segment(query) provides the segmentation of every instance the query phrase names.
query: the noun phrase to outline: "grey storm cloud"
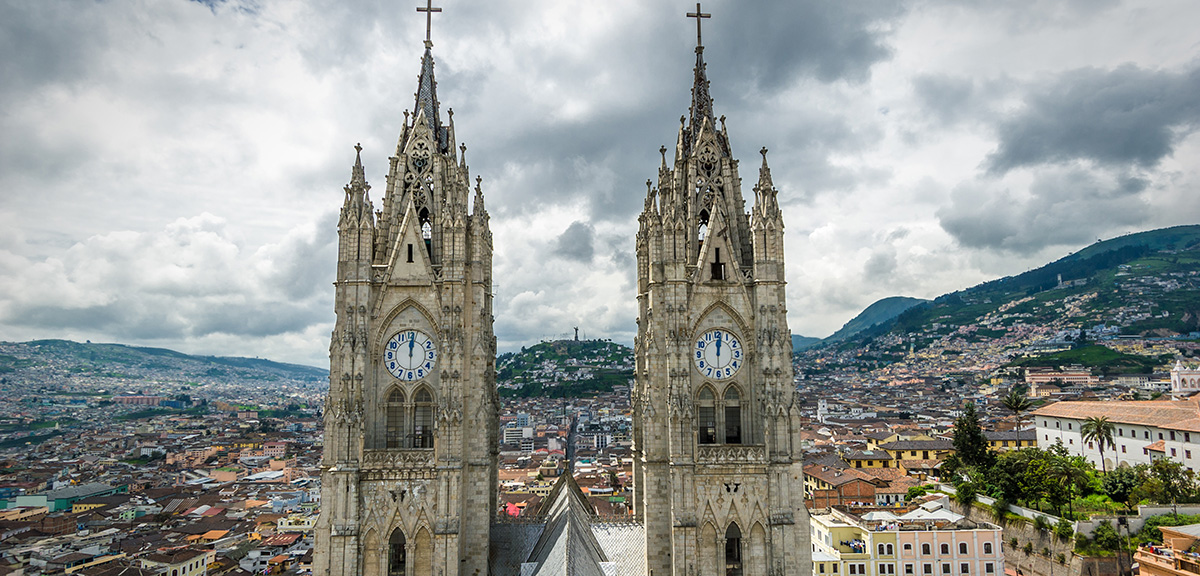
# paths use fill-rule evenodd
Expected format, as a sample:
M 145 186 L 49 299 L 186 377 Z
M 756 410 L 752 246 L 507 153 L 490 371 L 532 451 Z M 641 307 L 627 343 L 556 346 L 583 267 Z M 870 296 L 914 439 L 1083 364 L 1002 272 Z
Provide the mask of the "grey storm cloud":
M 963 245 L 972 248 L 995 249 L 1019 253 L 1031 253 L 1047 246 L 1087 244 L 1101 235 L 1145 222 L 1150 215 L 1150 207 L 1145 196 L 1146 182 L 1140 178 L 1123 175 L 1107 175 L 1076 168 L 1042 172 L 1037 175 L 1025 198 L 991 180 L 981 179 L 961 185 L 952 192 L 951 204 L 938 210 L 937 215 L 942 228 Z
M 580 221 L 574 221 L 555 241 L 554 251 L 558 256 L 585 263 L 590 262 L 593 258 L 595 253 L 594 242 L 594 228 L 590 225 Z
M 1001 174 L 1018 167 L 1086 160 L 1102 165 L 1153 167 L 1163 158 L 1172 154 L 1179 141 L 1200 127 L 1200 66 L 1181 72 L 1151 70 L 1127 64 L 1110 70 L 1091 68 L 1070 71 L 1033 90 L 1020 111 L 1002 121 L 998 127 L 999 146 L 988 158 L 986 164 L 990 172 Z
M 972 105 L 976 92 L 973 79 L 942 74 L 923 74 L 913 80 L 914 92 L 920 104 L 942 123 L 951 124 L 969 116 L 974 111 Z

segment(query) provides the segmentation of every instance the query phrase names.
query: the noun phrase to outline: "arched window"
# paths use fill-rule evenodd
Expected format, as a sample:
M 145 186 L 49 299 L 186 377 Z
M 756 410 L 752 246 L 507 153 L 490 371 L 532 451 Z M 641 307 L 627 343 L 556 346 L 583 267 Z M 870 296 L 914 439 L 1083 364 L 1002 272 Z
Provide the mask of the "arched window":
M 925 543 L 923 544 L 922 545 L 922 553 L 923 555 L 927 555 L 931 554 L 931 548 L 930 544 L 926 543 Z
M 433 448 L 433 422 L 435 406 L 432 394 L 425 388 L 421 388 L 415 395 L 413 426 L 413 448 Z
M 389 395 L 387 400 L 386 417 L 386 449 L 398 449 L 403 447 L 404 425 L 404 417 L 403 419 L 405 399 L 404 393 L 398 389 L 394 389 Z
M 709 215 L 707 210 L 702 210 L 698 215 L 698 240 L 702 243 L 707 233 L 707 227 L 709 219 Z
M 739 392 L 736 387 L 731 385 L 725 392 L 724 403 L 725 429 L 725 442 L 729 444 L 738 444 L 742 443 L 741 409 Z
M 893 544 L 889 543 L 887 544 L 886 545 L 886 555 L 894 555 L 894 549 Z
M 717 435 L 716 432 L 716 417 L 715 396 L 712 389 L 708 386 L 704 386 L 699 393 L 697 404 L 698 410 L 699 444 L 715 444 Z
M 992 543 L 988 542 L 983 543 L 983 548 L 984 554 L 992 554 L 993 552 L 993 548 Z
M 421 223 L 421 233 L 428 255 L 432 260 L 432 232 L 431 217 L 427 208 L 421 208 L 421 209 L 418 215 L 419 222 Z
M 389 539 L 389 549 L 388 576 L 404 576 L 407 558 L 406 557 L 406 542 L 405 537 L 400 528 L 396 528 Z
M 946 543 L 942 543 L 940 547 L 941 553 L 942 554 L 947 556 L 950 552 L 949 545 Z
M 966 543 L 965 542 L 961 542 L 960 544 L 959 542 L 959 554 L 964 555 L 968 553 L 968 547 Z
M 739 527 L 735 523 L 731 523 L 728 528 L 726 533 L 725 554 L 725 572 L 726 576 L 742 576 L 742 556 L 741 535 Z

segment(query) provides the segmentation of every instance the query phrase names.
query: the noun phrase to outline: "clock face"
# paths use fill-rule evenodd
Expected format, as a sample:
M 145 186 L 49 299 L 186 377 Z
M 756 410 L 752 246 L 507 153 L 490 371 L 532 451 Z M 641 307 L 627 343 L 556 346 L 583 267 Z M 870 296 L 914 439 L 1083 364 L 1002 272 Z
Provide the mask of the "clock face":
M 396 334 L 386 344 L 384 350 L 384 365 L 392 375 L 401 380 L 410 381 L 422 379 L 433 373 L 437 358 L 436 346 L 429 336 L 419 330 L 406 330 Z
M 696 338 L 694 348 L 694 363 L 701 374 L 707 377 L 719 380 L 728 379 L 735 375 L 743 363 L 743 348 L 739 339 L 731 332 L 721 329 L 714 329 L 705 332 Z

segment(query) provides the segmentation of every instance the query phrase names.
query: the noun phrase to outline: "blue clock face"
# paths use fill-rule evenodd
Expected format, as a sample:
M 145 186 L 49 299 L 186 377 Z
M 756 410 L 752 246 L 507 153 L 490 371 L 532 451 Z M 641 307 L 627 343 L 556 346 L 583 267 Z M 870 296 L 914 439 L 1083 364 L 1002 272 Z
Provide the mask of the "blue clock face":
M 385 344 L 383 359 L 385 366 L 392 375 L 400 380 L 411 381 L 422 379 L 432 374 L 437 360 L 437 353 L 436 346 L 429 336 L 418 330 L 407 330 L 396 334 Z
M 706 377 L 718 380 L 728 379 L 735 375 L 743 363 L 743 346 L 735 334 L 723 329 L 713 329 L 703 333 L 695 339 L 693 359 L 698 371 Z

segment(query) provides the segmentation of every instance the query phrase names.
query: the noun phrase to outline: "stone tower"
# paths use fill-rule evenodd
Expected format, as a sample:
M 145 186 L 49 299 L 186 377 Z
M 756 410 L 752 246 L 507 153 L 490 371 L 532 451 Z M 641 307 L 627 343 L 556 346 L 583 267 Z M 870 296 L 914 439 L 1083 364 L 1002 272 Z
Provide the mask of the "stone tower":
M 338 224 L 339 242 L 335 308 L 337 317 L 330 348 L 330 392 L 326 403 L 321 512 L 317 527 L 314 573 L 319 576 L 481 576 L 487 574 L 489 523 L 496 509 L 498 404 L 494 376 L 495 345 L 492 310 L 492 236 L 478 178 L 472 195 L 464 146 L 456 148 L 452 110 L 444 123 L 439 111 L 430 41 L 426 40 L 413 115 L 407 114 L 389 169 L 382 210 L 374 211 L 360 156 L 356 157 Z
M 812 574 L 808 514 L 805 508 L 799 418 L 792 377 L 790 333 L 786 314 L 783 223 L 764 150 L 752 211 L 745 211 L 737 160 L 733 158 L 723 116 L 717 126 L 698 33 L 690 115 L 682 117 L 672 160 L 664 147 L 656 184 L 649 180 L 636 240 L 639 308 L 634 405 L 635 507 L 645 522 L 646 573 L 658 576 L 775 576 Z

